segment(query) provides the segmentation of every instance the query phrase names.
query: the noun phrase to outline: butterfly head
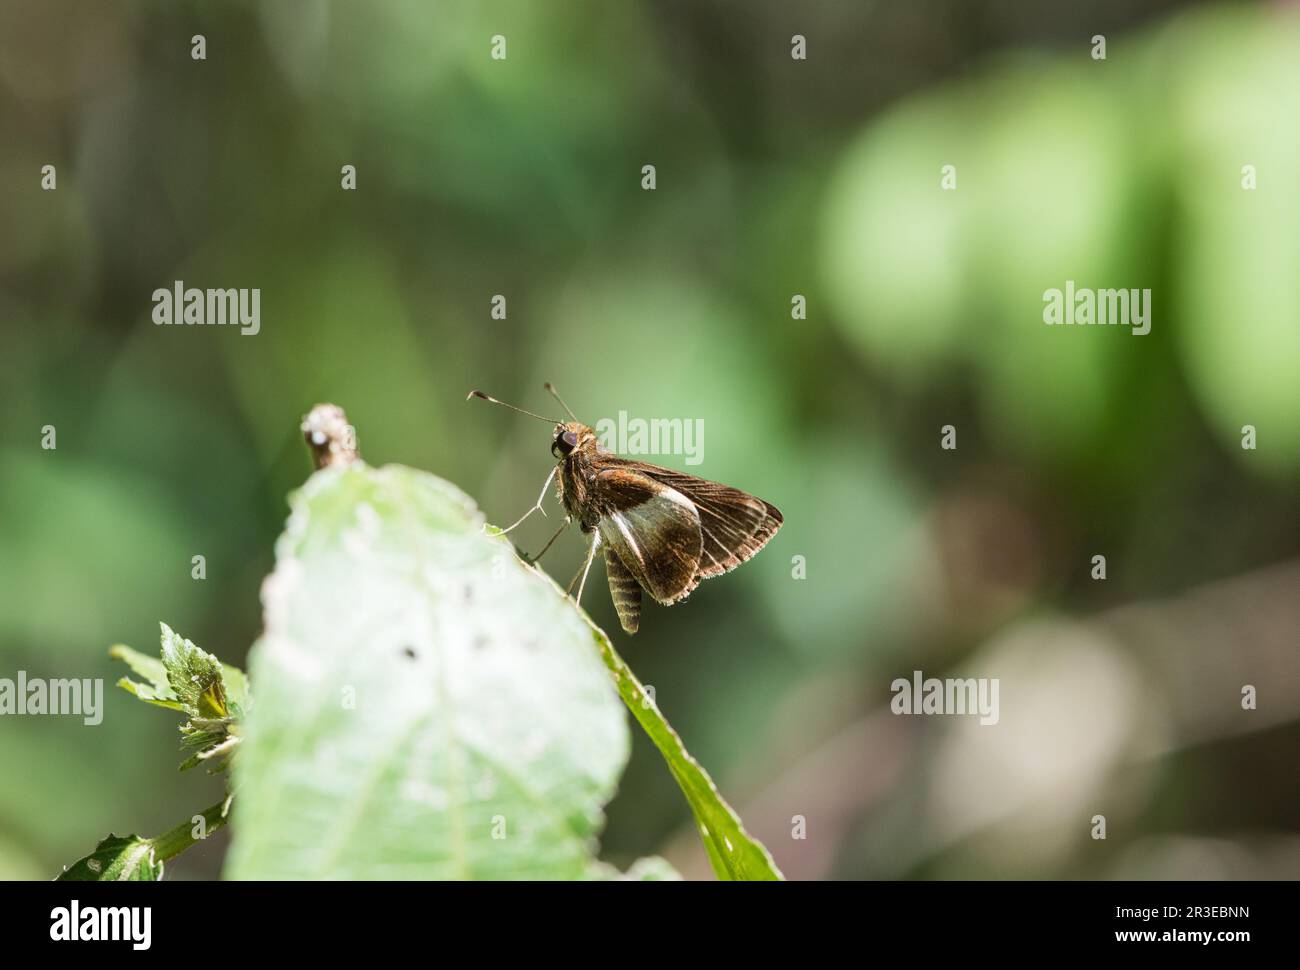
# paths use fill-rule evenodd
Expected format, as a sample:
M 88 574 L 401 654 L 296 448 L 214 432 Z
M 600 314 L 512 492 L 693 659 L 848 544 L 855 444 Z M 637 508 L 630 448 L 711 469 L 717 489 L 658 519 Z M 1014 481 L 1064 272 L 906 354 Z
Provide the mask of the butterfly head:
M 593 449 L 596 442 L 596 436 L 592 429 L 576 421 L 556 425 L 551 449 L 552 455 L 558 459 L 568 458 L 574 451 Z

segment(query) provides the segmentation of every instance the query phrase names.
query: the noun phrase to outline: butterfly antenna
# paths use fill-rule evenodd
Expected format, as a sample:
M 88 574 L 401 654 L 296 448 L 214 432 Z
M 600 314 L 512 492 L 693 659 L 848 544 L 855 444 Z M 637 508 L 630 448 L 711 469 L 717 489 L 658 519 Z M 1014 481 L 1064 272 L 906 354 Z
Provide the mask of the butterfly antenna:
M 553 424 L 559 424 L 564 423 L 556 419 L 552 419 L 535 413 L 506 403 L 490 396 L 479 390 L 471 390 L 467 396 L 466 400 L 475 397 L 485 400 L 491 403 L 503 406 L 520 413 L 546 421 Z
M 575 422 L 580 421 L 577 417 L 560 396 L 557 390 L 549 381 L 544 384 L 545 389 L 559 402 L 564 409 Z

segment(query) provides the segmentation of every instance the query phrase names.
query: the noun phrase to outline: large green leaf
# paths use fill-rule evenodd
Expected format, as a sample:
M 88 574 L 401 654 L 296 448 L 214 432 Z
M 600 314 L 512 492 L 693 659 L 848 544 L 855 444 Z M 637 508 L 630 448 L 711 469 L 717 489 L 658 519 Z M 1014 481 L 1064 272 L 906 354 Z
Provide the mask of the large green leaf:
M 294 497 L 289 525 L 277 544 L 277 564 L 263 591 L 266 631 L 251 653 L 250 674 L 257 696 L 236 770 L 235 835 L 226 872 L 236 878 L 599 878 L 609 871 L 594 861 L 596 837 L 630 748 L 626 720 L 580 615 L 518 560 L 507 541 L 484 536 L 481 516 L 467 497 L 436 477 L 398 466 L 375 469 L 359 464 L 316 473 Z

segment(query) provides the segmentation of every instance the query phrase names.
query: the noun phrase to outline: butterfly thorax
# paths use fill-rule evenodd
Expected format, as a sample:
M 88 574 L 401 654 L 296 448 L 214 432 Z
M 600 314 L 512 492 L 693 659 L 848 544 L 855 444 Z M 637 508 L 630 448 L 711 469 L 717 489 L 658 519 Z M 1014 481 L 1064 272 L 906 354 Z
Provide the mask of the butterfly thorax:
M 593 501 L 595 481 L 603 459 L 610 455 L 601 447 L 597 436 L 591 428 L 576 422 L 557 425 L 552 451 L 560 461 L 556 482 L 557 494 L 567 513 L 577 520 L 584 532 L 592 531 L 606 511 Z

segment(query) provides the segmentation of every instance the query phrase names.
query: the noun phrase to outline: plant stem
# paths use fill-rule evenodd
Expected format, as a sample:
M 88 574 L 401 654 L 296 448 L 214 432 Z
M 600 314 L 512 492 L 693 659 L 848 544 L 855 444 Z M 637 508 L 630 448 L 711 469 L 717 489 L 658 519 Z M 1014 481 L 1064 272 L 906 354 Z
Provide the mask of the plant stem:
M 226 824 L 227 818 L 224 812 L 228 799 L 224 798 L 200 813 L 203 819 L 203 837 L 196 838 L 193 833 L 199 822 L 192 820 L 185 821 L 163 834 L 151 840 L 156 861 L 166 861 L 175 857 L 193 845 L 209 836 Z

